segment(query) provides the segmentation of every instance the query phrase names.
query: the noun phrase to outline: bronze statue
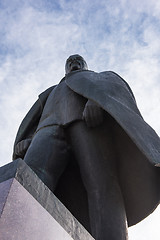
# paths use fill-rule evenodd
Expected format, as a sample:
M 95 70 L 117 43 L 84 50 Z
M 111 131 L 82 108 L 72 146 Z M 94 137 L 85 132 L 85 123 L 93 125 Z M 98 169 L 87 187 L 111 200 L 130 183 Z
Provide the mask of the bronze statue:
M 127 227 L 135 224 L 143 219 L 147 216 L 155 209 L 159 202 L 159 179 L 160 149 L 160 142 L 159 138 L 152 128 L 144 121 L 137 107 L 134 96 L 128 84 L 119 76 L 115 72 L 107 71 L 98 73 L 88 70 L 86 61 L 80 55 L 71 55 L 66 62 L 66 74 L 59 84 L 48 89 L 39 95 L 39 98 L 25 117 L 19 129 L 15 142 L 13 158 L 24 158 L 24 160 L 35 172 L 42 180 L 57 196 L 93 236 L 97 240 L 123 240 L 127 239 Z

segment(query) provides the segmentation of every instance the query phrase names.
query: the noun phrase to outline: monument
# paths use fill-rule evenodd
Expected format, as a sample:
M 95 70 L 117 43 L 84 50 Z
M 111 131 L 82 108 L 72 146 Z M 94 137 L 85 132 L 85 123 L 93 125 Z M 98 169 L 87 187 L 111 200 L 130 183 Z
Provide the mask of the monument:
M 21 240 L 23 239 L 28 240 L 32 239 L 37 240 L 41 239 L 46 240 L 93 240 L 93 238 L 77 220 L 46 186 L 23 160 L 18 159 L 13 162 L 6 165 L 0 168 L 0 240 Z
M 157 206 L 160 198 L 159 187 L 160 145 L 160 140 L 155 132 L 143 119 L 137 107 L 134 96 L 128 84 L 120 76 L 113 72 L 107 71 L 98 73 L 88 70 L 86 61 L 80 55 L 72 55 L 67 59 L 65 67 L 66 74 L 59 84 L 51 87 L 39 95 L 38 99 L 26 116 L 19 128 L 15 142 L 13 159 L 21 158 L 37 175 L 43 182 L 58 198 L 90 233 L 97 240 L 104 240 L 108 239 L 117 240 L 127 240 L 127 227 L 136 224 L 150 214 Z

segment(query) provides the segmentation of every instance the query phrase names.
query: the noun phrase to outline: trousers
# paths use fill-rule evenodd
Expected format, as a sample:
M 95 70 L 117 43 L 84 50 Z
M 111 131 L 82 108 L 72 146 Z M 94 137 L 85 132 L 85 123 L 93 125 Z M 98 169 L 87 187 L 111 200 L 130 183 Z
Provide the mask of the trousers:
M 66 128 L 57 125 L 45 127 L 39 130 L 34 136 L 30 146 L 25 156 L 24 160 L 35 172 L 50 189 L 54 192 L 60 177 L 65 170 L 70 158 L 70 152 L 73 152 L 75 160 L 78 164 L 82 180 L 87 193 L 89 211 L 89 215 L 91 231 L 92 236 L 97 240 L 127 240 L 127 225 L 125 209 L 122 195 L 117 176 L 117 164 L 116 166 L 117 157 L 114 144 L 113 127 L 111 121 L 106 121 L 100 126 L 93 128 L 88 128 L 84 121 L 78 121 L 71 124 Z

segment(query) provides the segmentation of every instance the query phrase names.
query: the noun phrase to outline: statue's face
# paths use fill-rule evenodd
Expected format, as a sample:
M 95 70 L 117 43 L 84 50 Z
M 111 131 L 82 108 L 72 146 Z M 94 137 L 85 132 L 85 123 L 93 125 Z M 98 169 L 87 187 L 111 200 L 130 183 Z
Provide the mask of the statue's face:
M 66 62 L 65 68 L 66 74 L 67 74 L 73 71 L 80 70 L 86 70 L 88 69 L 87 64 L 83 58 L 79 55 L 73 55 L 69 57 Z

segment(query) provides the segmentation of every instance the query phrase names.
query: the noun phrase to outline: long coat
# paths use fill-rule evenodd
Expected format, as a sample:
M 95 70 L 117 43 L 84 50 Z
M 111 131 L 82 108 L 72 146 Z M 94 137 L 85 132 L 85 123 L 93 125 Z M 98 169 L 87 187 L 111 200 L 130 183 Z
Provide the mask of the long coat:
M 121 189 L 124 200 L 128 223 L 130 227 L 146 217 L 156 208 L 159 203 L 160 194 L 159 189 L 159 170 L 158 166 L 160 165 L 160 139 L 156 133 L 143 119 L 137 107 L 134 96 L 128 84 L 117 74 L 109 71 L 98 73 L 91 71 L 76 71 L 66 75 L 65 80 L 69 88 L 88 99 L 92 100 L 99 104 L 102 108 L 112 116 L 115 123 L 115 137 L 118 148 L 118 176 Z M 83 186 L 79 170 L 75 162 L 75 161 L 71 162 L 62 176 L 55 192 L 58 197 L 85 227 L 90 231 L 88 213 L 87 195 Z M 15 142 L 15 146 L 20 141 L 33 135 L 40 118 L 46 101 L 49 95 L 55 86 L 53 86 L 38 96 L 40 97 L 28 113 L 22 122 L 19 128 Z M 13 153 L 13 160 L 18 157 Z

